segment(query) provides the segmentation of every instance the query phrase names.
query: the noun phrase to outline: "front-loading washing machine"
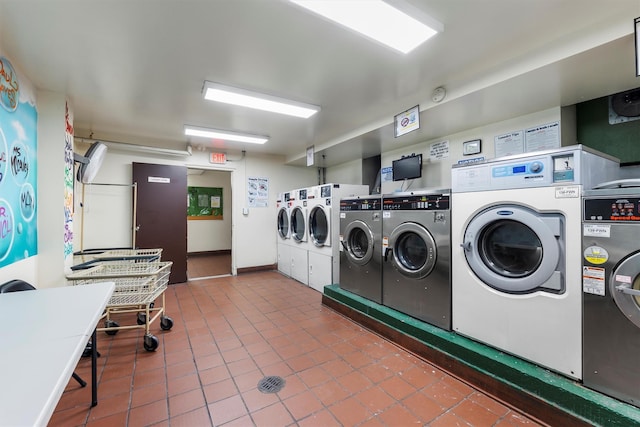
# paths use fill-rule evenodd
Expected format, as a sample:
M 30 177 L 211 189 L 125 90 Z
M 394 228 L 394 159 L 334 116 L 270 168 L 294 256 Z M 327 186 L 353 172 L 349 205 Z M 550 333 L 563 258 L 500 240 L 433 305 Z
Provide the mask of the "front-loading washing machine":
M 325 286 L 338 283 L 340 279 L 339 260 L 339 202 L 342 197 L 351 195 L 368 194 L 368 185 L 363 185 L 329 183 L 308 188 L 307 200 L 308 218 L 307 224 L 308 228 L 309 274 L 309 285 L 320 292 L 323 292 Z
M 381 206 L 382 200 L 380 195 L 374 196 L 366 196 L 342 198 L 340 202 L 340 246 L 339 261 L 340 277 L 339 284 L 341 288 L 380 304 L 382 300 L 382 211 Z
M 582 377 L 581 201 L 583 188 L 590 188 L 599 182 L 615 179 L 619 172 L 619 161 L 578 145 L 568 147 L 513 156 L 452 168 L 452 321 L 454 331 L 578 380 Z
M 291 252 L 290 248 L 291 244 L 290 219 L 290 192 L 283 192 L 278 195 L 276 203 L 277 211 L 277 234 L 278 238 L 277 245 L 277 259 L 278 271 L 287 276 L 291 276 Z
M 450 198 L 449 189 L 436 191 L 417 191 L 384 195 L 382 199 L 383 273 L 383 287 L 382 304 L 411 316 L 447 330 L 451 329 L 450 237 Z
M 583 215 L 583 269 L 582 274 L 584 311 L 583 340 L 583 382 L 586 386 L 635 405 L 640 406 L 640 227 L 640 187 L 632 188 L 602 189 L 585 192 Z M 640 180 L 634 184 L 640 186 Z
M 293 190 L 290 202 L 291 206 L 290 221 L 291 245 L 290 249 L 291 263 L 291 277 L 296 280 L 306 285 L 309 285 L 308 268 L 308 259 L 307 206 L 307 196 L 308 190 L 305 188 Z

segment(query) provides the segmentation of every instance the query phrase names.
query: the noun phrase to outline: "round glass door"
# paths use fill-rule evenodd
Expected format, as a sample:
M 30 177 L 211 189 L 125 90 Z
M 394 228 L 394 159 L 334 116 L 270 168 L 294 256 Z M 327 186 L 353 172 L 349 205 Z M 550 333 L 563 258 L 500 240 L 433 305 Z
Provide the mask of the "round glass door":
M 564 280 L 563 275 L 564 256 L 560 248 L 560 240 L 564 234 L 564 223 L 562 214 L 542 214 L 525 207 L 508 205 L 490 208 L 480 213 L 470 221 L 465 231 L 463 247 L 468 265 L 471 269 L 485 284 L 498 290 L 510 293 L 522 293 L 531 292 L 541 288 L 555 292 L 564 291 Z
M 488 267 L 497 274 L 507 277 L 519 278 L 528 276 L 538 268 L 542 262 L 543 250 L 541 241 L 532 229 L 525 224 L 510 220 L 497 220 L 483 229 L 478 239 L 480 243 L 479 254 L 481 258 Z
M 429 232 L 422 226 L 416 223 L 403 223 L 394 229 L 390 235 L 388 243 L 393 252 L 393 265 L 403 275 L 416 279 L 424 278 L 430 274 L 435 265 L 437 257 L 437 251 L 435 241 Z
M 322 206 L 315 206 L 311 211 L 309 218 L 309 235 L 314 245 L 320 247 L 328 243 L 329 227 L 328 219 L 325 211 Z
M 284 239 L 289 238 L 289 219 L 287 211 L 284 208 L 279 210 L 277 218 L 277 222 L 278 232 L 279 236 Z
M 626 318 L 630 320 L 633 324 L 640 328 L 640 253 L 636 253 L 623 261 L 615 268 L 610 277 L 610 287 L 609 291 L 618 307 L 622 312 Z
M 291 231 L 293 239 L 297 242 L 301 242 L 305 241 L 306 234 L 305 233 L 305 217 L 304 213 L 300 207 L 296 207 L 292 210 L 291 217 Z
M 374 238 L 372 230 L 363 221 L 357 220 L 348 224 L 343 233 L 343 245 L 345 250 L 344 253 L 349 261 L 357 265 L 363 265 L 369 262 L 373 256 L 374 244 Z

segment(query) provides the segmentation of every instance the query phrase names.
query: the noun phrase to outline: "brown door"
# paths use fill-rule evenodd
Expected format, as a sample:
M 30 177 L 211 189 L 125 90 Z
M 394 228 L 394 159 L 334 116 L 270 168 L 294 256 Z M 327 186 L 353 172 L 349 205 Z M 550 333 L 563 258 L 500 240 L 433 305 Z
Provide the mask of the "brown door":
M 169 283 L 179 283 L 187 281 L 187 221 L 186 217 L 187 187 L 187 168 L 182 166 L 147 164 L 133 162 L 133 182 L 137 184 L 137 204 L 135 222 L 135 246 L 139 248 L 163 248 L 162 261 L 173 261 Z

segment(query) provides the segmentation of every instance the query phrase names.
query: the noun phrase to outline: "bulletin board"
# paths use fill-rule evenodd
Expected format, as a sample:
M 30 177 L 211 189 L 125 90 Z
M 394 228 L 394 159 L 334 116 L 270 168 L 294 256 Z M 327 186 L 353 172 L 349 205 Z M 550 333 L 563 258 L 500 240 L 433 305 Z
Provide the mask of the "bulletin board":
M 196 187 L 188 186 L 187 215 L 187 220 L 223 220 L 223 189 L 211 187 Z

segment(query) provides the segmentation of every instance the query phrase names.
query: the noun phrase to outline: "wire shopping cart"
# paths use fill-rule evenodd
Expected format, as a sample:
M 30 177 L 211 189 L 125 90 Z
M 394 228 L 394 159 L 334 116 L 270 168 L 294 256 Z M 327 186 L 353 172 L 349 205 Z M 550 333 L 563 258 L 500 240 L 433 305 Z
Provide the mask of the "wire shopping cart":
M 159 341 L 157 337 L 150 333 L 150 325 L 160 317 L 160 328 L 165 331 L 173 328 L 173 320 L 165 314 L 165 291 L 168 283 L 172 262 L 135 262 L 120 260 L 100 263 L 93 267 L 74 271 L 66 276 L 70 285 L 86 285 L 107 280 L 115 282 L 115 289 L 102 317 L 105 321 L 103 327 L 96 330 L 103 331 L 109 335 L 115 335 L 120 329 L 132 329 L 145 328 L 144 347 L 147 351 L 156 351 Z M 136 313 L 136 324 L 122 326 L 111 317 L 120 313 Z M 161 296 L 161 303 L 158 307 L 153 303 Z

